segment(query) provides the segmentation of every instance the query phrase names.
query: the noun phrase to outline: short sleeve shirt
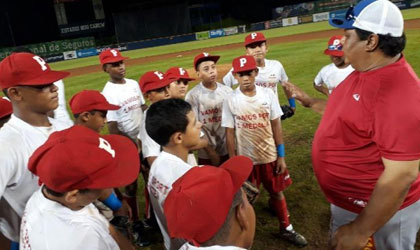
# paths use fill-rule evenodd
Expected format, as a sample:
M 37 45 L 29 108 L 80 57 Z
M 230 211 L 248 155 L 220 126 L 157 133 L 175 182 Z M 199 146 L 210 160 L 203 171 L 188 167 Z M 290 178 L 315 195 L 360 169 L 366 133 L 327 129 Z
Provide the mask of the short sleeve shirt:
M 216 89 L 212 90 L 205 87 L 201 82 L 187 93 L 185 100 L 190 103 L 199 121 L 203 124 L 202 129 L 205 130 L 209 145 L 213 147 L 220 156 L 228 155 L 227 154 L 225 139 L 225 129 L 221 125 L 223 101 L 227 98 L 232 91 L 232 89 L 222 84 L 218 83 Z M 205 159 L 209 158 L 205 150 L 199 150 L 198 154 L 199 158 Z
M 277 95 L 277 87 L 279 83 L 288 81 L 288 77 L 283 66 L 278 60 L 274 60 L 265 59 L 265 67 L 258 67 L 259 71 L 256 77 L 255 82 L 256 85 L 261 87 L 270 89 Z M 239 83 L 234 77 L 232 73 L 232 68 L 225 76 L 223 79 L 223 83 L 227 86 L 232 87 Z
M 107 118 L 108 122 L 117 122 L 119 130 L 124 133 L 128 135 L 131 139 L 135 140 L 139 133 L 143 117 L 143 114 L 141 106 L 146 103 L 145 102 L 138 83 L 136 81 L 129 79 L 125 79 L 126 82 L 123 84 L 116 84 L 108 81 L 103 89 L 102 93 L 105 97 L 109 103 L 122 107 L 118 110 L 112 111 L 111 110 L 107 112 Z
M 365 207 L 384 168 L 382 157 L 393 161 L 407 161 L 420 159 L 420 81 L 403 56 L 399 61 L 381 68 L 366 72 L 355 72 L 350 75 L 335 89 L 328 102 L 326 109 L 314 138 L 312 150 L 313 167 L 319 183 L 328 200 L 335 205 L 353 212 L 358 213 Z M 420 199 L 420 176 L 412 185 L 401 208 L 405 207 Z
M 333 89 L 339 85 L 346 77 L 354 71 L 353 66 L 349 65 L 345 68 L 339 68 L 334 65 L 334 63 L 331 63 L 331 64 L 324 66 L 318 74 L 314 80 L 315 85 L 320 86 L 324 83 L 326 85 L 328 89 L 330 94 L 331 94 Z
M 278 118 L 283 114 L 276 95 L 269 89 L 256 86 L 256 93 L 253 97 L 249 97 L 243 94 L 238 87 L 226 100 L 223 105 L 222 126 L 235 129 L 236 147 L 239 155 L 243 155 L 252 159 L 254 165 L 274 162 L 277 158 L 277 150 L 271 125 L 271 121 Z

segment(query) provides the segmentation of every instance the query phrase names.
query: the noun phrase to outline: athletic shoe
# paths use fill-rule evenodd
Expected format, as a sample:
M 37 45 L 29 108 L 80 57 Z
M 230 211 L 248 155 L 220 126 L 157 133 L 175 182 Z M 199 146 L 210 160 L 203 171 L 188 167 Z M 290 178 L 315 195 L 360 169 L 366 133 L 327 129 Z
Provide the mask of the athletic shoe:
M 290 230 L 290 231 L 285 229 L 281 229 L 279 235 L 280 238 L 286 240 L 295 245 L 299 247 L 303 247 L 307 245 L 308 244 L 307 241 L 304 236 L 298 233 L 294 230 Z

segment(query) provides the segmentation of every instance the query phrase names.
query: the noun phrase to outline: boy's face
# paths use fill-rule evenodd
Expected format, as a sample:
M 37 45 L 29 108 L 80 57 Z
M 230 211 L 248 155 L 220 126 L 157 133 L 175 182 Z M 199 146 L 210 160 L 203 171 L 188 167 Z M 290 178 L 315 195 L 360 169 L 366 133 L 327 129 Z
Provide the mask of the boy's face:
M 336 67 L 340 67 L 344 65 L 345 63 L 345 57 L 343 56 L 336 56 L 330 55 L 331 62 L 333 62 L 334 63 Z
M 266 42 L 256 42 L 258 43 L 253 43 L 249 45 L 246 47 L 246 51 L 247 55 L 253 56 L 256 61 L 265 59 L 265 57 L 268 51 L 268 49 L 266 45 Z
M 189 111 L 187 114 L 188 122 L 187 128 L 183 134 L 182 144 L 187 148 L 189 149 L 199 144 L 200 140 L 200 135 L 202 124 L 197 120 L 195 115 L 193 111 Z
M 240 86 L 241 90 L 253 90 L 255 87 L 255 77 L 257 76 L 258 70 L 249 70 L 251 71 L 246 71 L 242 72 L 234 73 L 234 76 L 237 80 Z
M 109 74 L 112 79 L 122 79 L 124 78 L 126 74 L 125 65 L 124 61 L 121 61 L 113 63 L 108 63 L 104 65 L 104 71 Z
M 149 91 L 145 94 L 146 99 L 148 99 L 152 104 L 161 100 L 168 99 L 171 97 L 169 93 L 168 86 L 166 86 L 161 88 Z
M 35 86 L 19 86 L 13 87 L 9 89 L 9 95 L 13 99 L 17 98 L 19 101 L 24 102 L 26 107 L 34 112 L 45 114 L 56 109 L 58 106 L 58 89 L 56 85 L 52 83 L 48 84 Z M 11 91 L 13 94 L 10 95 Z
M 90 112 L 84 112 L 82 119 L 84 119 L 84 125 L 89 128 L 99 133 L 100 133 L 103 128 L 107 122 L 106 115 L 107 115 L 107 111 L 93 111 L 92 113 Z
M 182 99 L 184 98 L 187 92 L 188 88 L 188 81 L 184 79 L 179 79 L 179 80 L 172 82 L 169 85 L 169 94 L 171 98 L 175 98 Z
M 207 83 L 211 83 L 216 82 L 217 77 L 218 73 L 217 71 L 216 64 L 212 61 L 202 61 L 198 66 L 197 71 L 197 75 L 203 82 Z

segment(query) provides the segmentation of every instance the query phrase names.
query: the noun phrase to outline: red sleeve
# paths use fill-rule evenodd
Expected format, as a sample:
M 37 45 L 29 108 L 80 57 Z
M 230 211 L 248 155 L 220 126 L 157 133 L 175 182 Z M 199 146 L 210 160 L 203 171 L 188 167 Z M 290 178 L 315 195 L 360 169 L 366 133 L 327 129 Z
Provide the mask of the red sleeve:
M 374 105 L 373 139 L 377 145 L 382 157 L 390 160 L 401 161 L 407 161 L 420 159 L 420 82 L 408 74 L 403 73 L 389 79 L 381 79 L 380 88 L 376 97 L 376 101 Z

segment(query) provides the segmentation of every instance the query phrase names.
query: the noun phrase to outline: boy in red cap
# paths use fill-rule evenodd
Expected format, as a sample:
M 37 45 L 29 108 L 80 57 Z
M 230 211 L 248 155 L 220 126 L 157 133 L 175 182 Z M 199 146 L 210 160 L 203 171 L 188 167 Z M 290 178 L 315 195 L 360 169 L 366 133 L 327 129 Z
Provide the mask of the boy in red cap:
M 41 188 L 32 195 L 28 202 L 22 219 L 20 241 L 21 249 L 41 250 L 48 249 L 134 249 L 130 242 L 115 230 L 99 212 L 92 203 L 107 189 L 121 187 L 133 182 L 137 177 L 139 169 L 139 161 L 136 147 L 128 138 L 117 135 L 100 136 L 97 132 L 82 126 L 74 126 L 68 129 L 52 134 L 46 142 L 36 150 L 29 160 L 28 169 L 37 176 L 42 184 Z
M 220 57 L 203 52 L 197 55 L 194 59 L 194 65 L 198 78 L 200 78 L 201 82 L 188 92 L 185 99 L 190 103 L 197 118 L 203 125 L 203 130 L 209 142 L 209 147 L 207 147 L 198 151 L 198 165 L 219 165 L 229 158 L 226 147 L 225 136 L 225 129 L 221 125 L 222 109 L 223 101 L 232 91 L 232 89 L 216 81 L 217 77 L 217 71 L 216 64 Z
M 99 91 L 93 90 L 83 90 L 72 97 L 69 103 L 72 112 L 75 119 L 75 124 L 84 126 L 89 128 L 99 133 L 105 125 L 107 121 L 106 117 L 108 110 L 117 110 L 121 108 L 116 105 L 110 104 L 106 99 Z
M 258 187 L 262 182 L 265 189 L 269 192 L 270 196 L 269 204 L 271 208 L 275 210 L 278 219 L 280 223 L 280 237 L 289 241 L 299 246 L 305 246 L 307 243 L 304 237 L 293 230 L 292 224 L 290 224 L 286 201 L 282 191 L 288 187 L 292 182 L 285 161 L 285 152 L 280 117 L 282 114 L 277 97 L 271 90 L 254 85 L 258 70 L 255 60 L 253 56 L 241 56 L 233 60 L 233 74 L 239 83 L 239 87 L 226 99 L 223 105 L 222 126 L 226 128 L 226 137 L 229 156 L 242 155 L 250 157 L 253 161 L 254 167 L 249 179 L 253 183 Z
M 188 89 L 188 83 L 193 80 L 195 80 L 194 78 L 190 78 L 188 73 L 185 69 L 178 67 L 172 67 L 165 72 L 165 77 L 169 82 L 169 87 L 168 87 L 171 98 L 177 98 L 184 99 Z
M 0 173 L 0 197 L 3 203 L 0 207 L 2 225 L 0 229 L 1 233 L 15 244 L 19 241 L 19 230 L 21 217 L 27 201 L 32 194 L 38 187 L 38 180 L 27 169 L 27 162 L 33 151 L 46 141 L 49 135 L 55 131 L 64 129 L 68 126 L 48 117 L 47 113 L 58 107 L 57 87 L 52 83 L 69 75 L 69 72 L 55 71 L 51 70 L 48 64 L 39 56 L 29 53 L 14 53 L 0 61 L 0 87 L 11 102 L 13 107 L 13 113 L 10 119 L 0 130 L 0 160 L 1 164 Z
M 141 123 L 143 118 L 143 110 L 148 106 L 145 106 L 145 102 L 138 83 L 134 80 L 125 78 L 126 73 L 124 61 L 129 57 L 123 57 L 117 49 L 106 49 L 99 56 L 100 62 L 104 71 L 109 74 L 110 79 L 105 85 L 102 93 L 109 103 L 120 106 L 121 108 L 117 110 L 108 112 L 107 115 L 108 127 L 110 134 L 118 134 L 126 136 L 137 144 L 137 136 L 140 130 Z M 125 198 L 132 208 L 134 221 L 138 219 L 137 202 L 136 196 L 137 188 L 137 182 L 126 187 L 125 194 L 126 194 Z
M 10 119 L 11 115 L 13 112 L 12 104 L 11 103 L 8 99 L 4 98 L 0 98 L 0 128 Z
M 218 168 L 210 166 L 195 167 L 188 171 L 173 184 L 172 189 L 169 193 L 164 204 L 164 212 L 166 217 L 169 234 L 173 238 L 178 238 L 186 240 L 188 242 L 181 247 L 180 250 L 209 249 L 243 250 L 251 248 L 255 232 L 255 226 L 256 222 L 254 209 L 248 201 L 247 197 L 241 187 L 252 171 L 252 162 L 249 158 L 242 156 L 237 156 L 228 160 Z
M 178 249 L 185 241 L 171 240 L 167 231 L 166 220 L 163 213 L 163 204 L 174 182 L 187 171 L 194 166 L 187 163 L 189 151 L 195 148 L 200 142 L 201 123 L 197 120 L 190 104 L 181 99 L 172 98 L 170 99 L 162 100 L 151 105 L 147 112 L 145 126 L 147 134 L 162 147 L 163 151 L 159 155 L 154 161 L 151 167 L 147 186 L 149 193 L 152 206 L 164 239 L 165 248 L 169 250 Z
M 328 96 L 332 93 L 332 90 L 336 87 L 350 74 L 354 71 L 353 67 L 351 66 L 349 62 L 345 62 L 345 58 L 344 53 L 342 49 L 343 47 L 341 42 L 342 36 L 337 35 L 331 37 L 328 42 L 328 47 L 324 50 L 324 54 L 329 55 L 332 63 L 325 66 L 321 69 L 314 80 L 314 88 L 318 91 Z
M 277 60 L 272 60 L 266 59 L 266 55 L 268 52 L 268 47 L 266 39 L 263 33 L 259 32 L 254 32 L 247 35 L 244 42 L 246 54 L 254 57 L 259 71 L 255 81 L 255 85 L 265 88 L 271 89 L 275 94 L 278 97 L 277 89 L 279 84 L 283 82 L 288 82 L 288 77 L 282 64 Z M 284 92 L 289 103 L 289 105 L 284 105 L 281 107 L 283 112 L 281 119 L 283 120 L 292 116 L 293 116 L 296 108 L 295 100 L 287 89 L 283 88 Z M 232 87 L 239 83 L 233 75 L 231 70 L 224 76 L 223 81 L 225 85 Z

